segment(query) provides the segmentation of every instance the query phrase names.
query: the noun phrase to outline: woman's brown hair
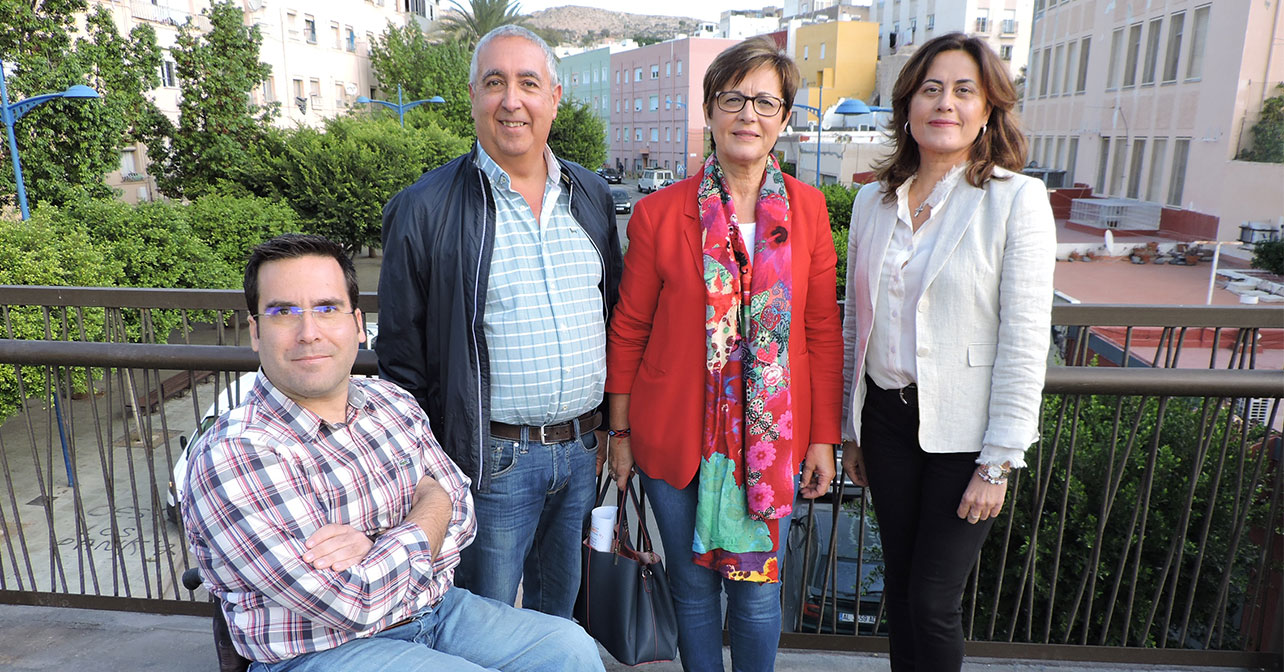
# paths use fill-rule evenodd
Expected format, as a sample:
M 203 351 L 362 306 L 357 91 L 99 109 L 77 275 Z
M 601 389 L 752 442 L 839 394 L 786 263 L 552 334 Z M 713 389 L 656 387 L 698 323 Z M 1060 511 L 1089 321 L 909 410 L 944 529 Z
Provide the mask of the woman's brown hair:
M 895 144 L 894 153 L 876 167 L 876 178 L 885 186 L 884 201 L 890 203 L 896 200 L 895 192 L 908 178 L 917 172 L 920 156 L 917 143 L 906 130 L 911 99 L 925 78 L 934 58 L 945 51 L 963 50 L 977 63 L 980 76 L 979 86 L 991 110 L 984 130 L 972 144 L 966 178 L 969 184 L 979 188 L 992 177 L 996 166 L 1019 172 L 1025 164 L 1026 141 L 1018 123 L 1015 110 L 1017 94 L 1004 64 L 984 40 L 955 32 L 929 40 L 913 54 L 902 70 L 893 88 L 891 130 Z

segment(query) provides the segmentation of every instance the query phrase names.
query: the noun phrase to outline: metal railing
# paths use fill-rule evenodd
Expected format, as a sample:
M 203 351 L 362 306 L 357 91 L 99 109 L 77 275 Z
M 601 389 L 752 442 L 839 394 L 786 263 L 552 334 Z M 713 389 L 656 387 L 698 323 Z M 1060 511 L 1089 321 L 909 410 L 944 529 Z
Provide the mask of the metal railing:
M 1278 428 L 1284 373 L 1262 353 L 1284 330 L 1284 310 L 1269 308 L 1091 306 L 1056 306 L 1056 365 L 1050 367 L 1045 388 L 1042 438 L 1028 453 L 1029 468 L 1016 472 L 1005 506 L 979 559 L 965 596 L 964 617 L 970 655 L 1191 665 L 1278 666 L 1284 500 Z M 0 428 L 0 468 L 7 486 L 0 499 L 0 603 L 52 604 L 172 613 L 209 613 L 204 597 L 183 590 L 178 578 L 191 561 L 183 534 L 167 511 L 170 475 L 187 438 L 216 398 L 225 409 L 240 372 L 257 369 L 257 357 L 247 346 L 243 294 L 232 291 L 0 287 L 0 399 L 23 399 Z M 878 548 L 860 543 L 848 554 L 841 543 L 877 524 L 863 492 L 839 482 L 821 504 L 800 507 L 798 548 L 785 558 L 786 646 L 837 650 L 886 651 Z M 362 350 L 353 372 L 374 374 L 374 353 Z M 377 313 L 377 297 L 366 293 L 359 305 L 369 315 Z

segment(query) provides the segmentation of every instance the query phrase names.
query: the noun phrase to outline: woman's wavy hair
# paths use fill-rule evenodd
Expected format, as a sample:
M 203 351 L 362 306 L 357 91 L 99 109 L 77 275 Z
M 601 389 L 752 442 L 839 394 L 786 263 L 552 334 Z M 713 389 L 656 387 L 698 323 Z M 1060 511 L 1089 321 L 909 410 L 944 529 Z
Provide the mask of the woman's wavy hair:
M 1017 94 L 1004 64 L 987 43 L 980 39 L 955 32 L 929 40 L 913 54 L 902 70 L 893 88 L 891 130 L 895 145 L 895 151 L 876 168 L 876 177 L 885 187 L 884 202 L 894 202 L 896 190 L 917 171 L 920 159 L 918 144 L 906 130 L 911 99 L 925 78 L 935 57 L 944 52 L 958 50 L 966 52 L 978 65 L 980 76 L 979 86 L 991 108 L 985 131 L 973 142 L 969 158 L 971 163 L 965 174 L 968 183 L 979 188 L 992 177 L 996 166 L 1018 172 L 1025 166 L 1027 144 L 1019 125 L 1015 109 Z

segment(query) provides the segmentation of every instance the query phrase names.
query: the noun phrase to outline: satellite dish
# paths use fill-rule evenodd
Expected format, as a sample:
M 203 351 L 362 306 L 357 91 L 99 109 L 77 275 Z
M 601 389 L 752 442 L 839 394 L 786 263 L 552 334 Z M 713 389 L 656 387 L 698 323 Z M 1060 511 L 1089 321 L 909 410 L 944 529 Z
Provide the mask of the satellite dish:
M 358 86 L 354 83 L 349 82 L 345 86 L 345 90 L 348 95 L 355 95 L 358 90 Z
M 1117 256 L 1116 247 L 1112 231 L 1106 230 L 1104 233 L 1104 245 L 1108 255 L 1112 257 Z

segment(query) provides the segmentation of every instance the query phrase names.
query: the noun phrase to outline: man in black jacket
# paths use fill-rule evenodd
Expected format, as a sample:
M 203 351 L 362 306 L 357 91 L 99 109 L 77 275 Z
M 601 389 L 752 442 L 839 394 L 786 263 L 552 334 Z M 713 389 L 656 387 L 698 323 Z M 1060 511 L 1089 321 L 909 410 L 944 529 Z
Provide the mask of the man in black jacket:
M 478 534 L 464 554 L 455 581 L 472 592 L 512 604 L 521 581 L 524 607 L 570 618 L 578 586 L 583 525 L 592 506 L 604 439 L 593 431 L 604 426 L 605 324 L 617 297 L 622 262 L 612 199 L 603 179 L 576 164 L 555 158 L 546 143 L 562 92 L 552 52 L 540 38 L 524 28 L 504 26 L 483 37 L 473 54 L 469 90 L 478 141 L 471 152 L 428 173 L 385 205 L 378 344 L 380 376 L 405 387 L 425 410 L 442 447 L 473 482 Z

